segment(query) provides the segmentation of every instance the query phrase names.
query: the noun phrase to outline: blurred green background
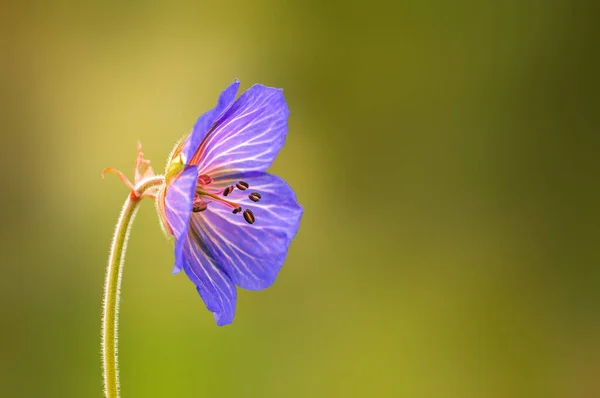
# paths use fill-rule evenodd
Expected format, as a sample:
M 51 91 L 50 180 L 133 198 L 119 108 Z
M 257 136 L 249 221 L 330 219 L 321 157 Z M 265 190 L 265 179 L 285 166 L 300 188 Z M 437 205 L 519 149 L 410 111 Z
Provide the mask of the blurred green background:
M 271 170 L 292 184 L 306 213 L 276 285 L 264 292 L 240 292 L 234 325 L 218 328 L 185 275 L 171 276 L 172 246 L 161 233 L 153 205 L 145 202 L 134 225 L 125 265 L 120 328 L 122 397 L 600 397 L 600 181 L 598 7 L 595 1 L 354 1 L 340 2 L 259 0 L 216 2 L 100 1 L 0 2 L 0 119 L 1 125 L 0 322 L 0 395 L 8 397 L 100 397 L 101 387 L 99 328 L 102 290 L 109 243 L 127 188 L 115 177 L 100 179 L 101 169 L 114 166 L 131 176 L 137 140 L 160 171 L 173 145 L 216 100 L 219 92 L 238 76 L 244 89 L 256 82 L 284 88 L 291 112 L 287 144 Z

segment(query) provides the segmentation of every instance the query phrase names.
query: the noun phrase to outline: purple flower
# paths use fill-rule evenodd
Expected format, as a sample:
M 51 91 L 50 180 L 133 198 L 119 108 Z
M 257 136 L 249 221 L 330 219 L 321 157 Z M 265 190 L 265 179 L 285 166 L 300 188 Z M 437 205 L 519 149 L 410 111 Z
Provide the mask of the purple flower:
M 287 120 L 289 113 L 282 90 L 255 84 L 234 101 L 239 85 L 238 79 L 222 92 L 215 108 L 200 116 L 189 136 L 176 147 L 167 166 L 166 187 L 159 196 L 157 202 L 165 227 L 175 238 L 175 257 L 174 274 L 184 269 L 219 326 L 231 323 L 234 319 L 236 300 L 236 285 L 244 289 L 257 290 L 269 287 L 274 281 L 283 264 L 290 244 L 298 229 L 303 210 L 293 191 L 284 180 L 266 172 L 284 144 L 287 131 Z

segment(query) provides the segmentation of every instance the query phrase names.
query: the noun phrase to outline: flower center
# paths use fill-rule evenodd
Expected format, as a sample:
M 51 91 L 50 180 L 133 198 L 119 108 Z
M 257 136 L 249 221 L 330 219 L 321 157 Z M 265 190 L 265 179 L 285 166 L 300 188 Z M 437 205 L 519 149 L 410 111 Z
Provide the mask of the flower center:
M 209 204 L 213 202 L 222 204 L 232 209 L 232 214 L 238 214 L 243 210 L 241 205 L 231 199 L 239 193 L 245 191 L 250 187 L 248 183 L 244 181 L 240 181 L 233 185 L 229 186 L 222 190 L 218 188 L 209 186 L 214 181 L 210 176 L 203 174 L 198 177 L 195 196 L 193 202 L 193 212 L 201 212 L 207 209 Z M 252 225 L 255 221 L 255 216 L 251 209 L 245 209 L 242 214 L 245 221 Z M 247 197 L 254 202 L 258 202 L 262 197 L 260 193 L 256 192 L 251 192 Z M 224 198 L 232 196 L 227 200 Z

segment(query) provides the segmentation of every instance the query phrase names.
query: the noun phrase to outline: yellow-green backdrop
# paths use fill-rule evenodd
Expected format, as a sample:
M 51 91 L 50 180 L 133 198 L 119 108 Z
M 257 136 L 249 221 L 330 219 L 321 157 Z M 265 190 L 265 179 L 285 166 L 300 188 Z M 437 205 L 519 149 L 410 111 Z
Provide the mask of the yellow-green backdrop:
M 120 328 L 122 397 L 500 397 L 600 397 L 600 100 L 597 2 L 565 0 L 445 1 L 128 1 L 5 1 L 0 2 L 0 267 L 0 397 L 101 397 L 100 346 L 100 310 L 105 267 L 113 227 L 128 189 L 116 178 L 100 179 L 101 169 L 113 166 L 131 175 L 137 139 L 160 171 L 173 144 L 191 128 L 196 118 L 215 103 L 218 93 L 237 76 L 244 89 L 257 82 L 283 88 L 291 110 L 288 141 L 272 169 L 294 187 L 306 213 L 276 285 L 264 292 L 240 292 L 235 324 L 219 329 L 185 275 L 171 275 L 172 245 L 161 233 L 153 205 L 145 202 L 134 225 L 125 265 Z

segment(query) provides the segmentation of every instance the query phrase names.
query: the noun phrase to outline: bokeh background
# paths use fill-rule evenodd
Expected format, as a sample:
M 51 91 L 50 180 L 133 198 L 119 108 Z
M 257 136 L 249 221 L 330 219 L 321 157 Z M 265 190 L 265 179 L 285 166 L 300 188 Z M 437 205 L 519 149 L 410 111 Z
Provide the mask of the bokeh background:
M 105 265 L 114 225 L 128 189 L 115 177 L 100 179 L 101 169 L 113 166 L 131 175 L 137 140 L 160 171 L 174 143 L 189 130 L 198 116 L 214 104 L 220 91 L 238 76 L 244 89 L 256 82 L 283 88 L 291 111 L 287 144 L 272 169 L 292 184 L 306 213 L 277 283 L 265 292 L 240 292 L 235 324 L 219 329 L 184 275 L 171 276 L 172 246 L 161 233 L 152 202 L 144 204 L 134 225 L 125 265 L 120 328 L 121 395 L 132 397 L 600 397 L 600 183 L 598 7 L 595 1 L 552 0 L 526 1 L 274 1 L 5 1 L 0 2 L 0 201 L 2 212 L 0 227 L 0 395 L 4 397 L 101 397 L 99 327 Z

